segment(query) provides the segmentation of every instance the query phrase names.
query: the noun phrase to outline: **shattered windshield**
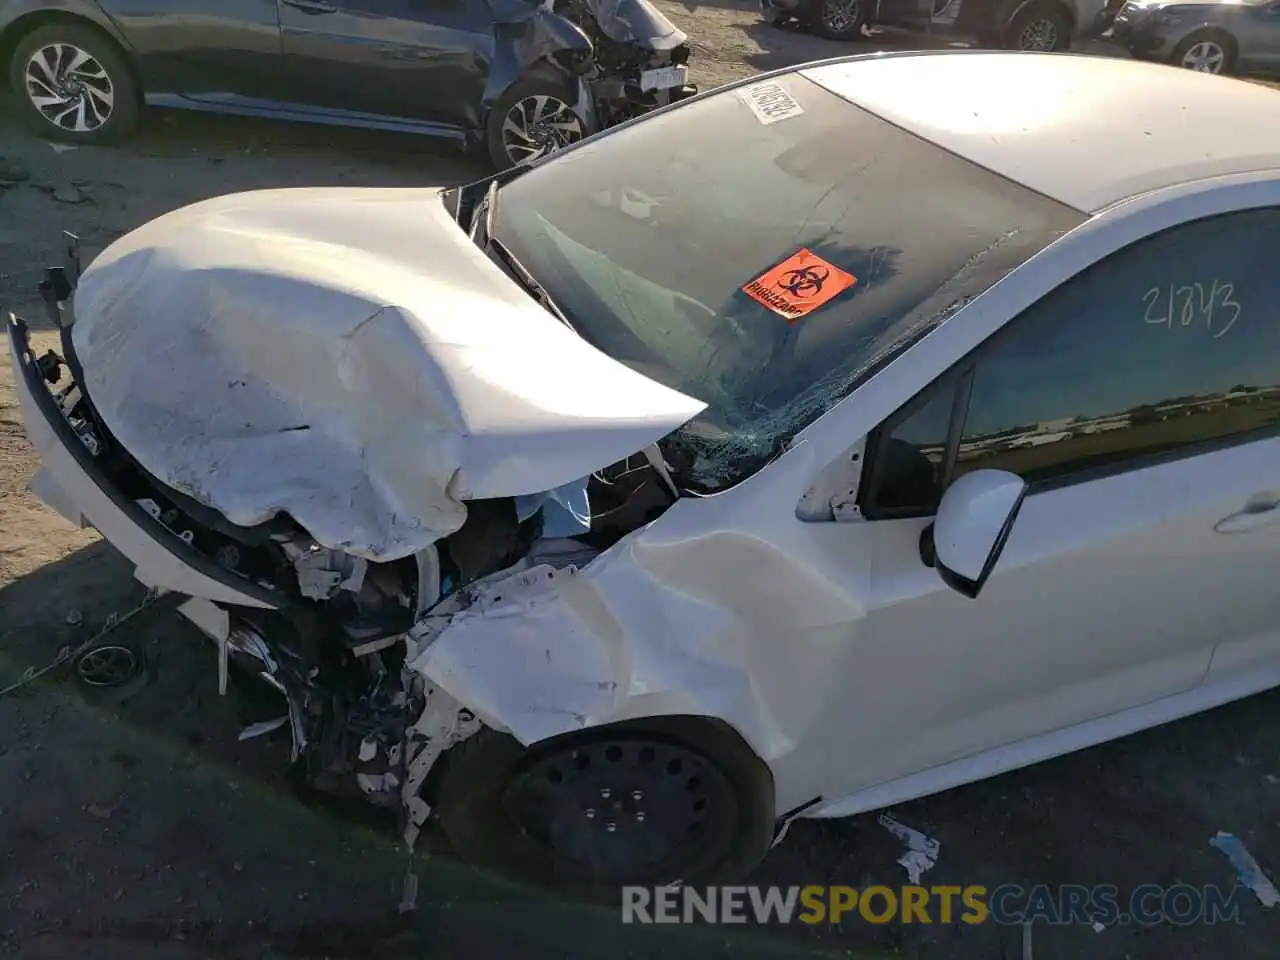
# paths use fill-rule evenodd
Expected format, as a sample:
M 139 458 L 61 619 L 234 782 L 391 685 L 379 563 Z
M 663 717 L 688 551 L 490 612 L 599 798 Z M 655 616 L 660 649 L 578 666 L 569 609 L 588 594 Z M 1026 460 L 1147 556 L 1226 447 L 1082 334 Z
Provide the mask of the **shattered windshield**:
M 723 489 L 762 467 L 792 435 L 829 409 L 876 365 L 1083 219 L 1083 215 L 950 154 L 846 102 L 799 75 L 789 75 L 690 103 L 581 147 L 518 177 L 496 193 L 492 235 L 535 277 L 579 334 L 601 350 L 649 377 L 707 403 L 709 409 L 668 440 L 682 456 L 681 482 L 698 493 Z

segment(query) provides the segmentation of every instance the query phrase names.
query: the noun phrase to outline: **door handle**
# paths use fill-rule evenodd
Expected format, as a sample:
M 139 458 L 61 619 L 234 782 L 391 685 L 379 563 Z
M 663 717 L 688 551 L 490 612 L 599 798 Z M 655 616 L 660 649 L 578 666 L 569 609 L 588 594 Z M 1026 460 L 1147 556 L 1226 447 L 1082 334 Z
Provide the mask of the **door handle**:
M 337 7 L 333 3 L 325 2 L 322 0 L 281 0 L 281 2 L 298 9 L 303 12 L 310 14 L 318 14 L 333 13 L 337 11 Z
M 1243 509 L 1220 520 L 1214 525 L 1215 532 L 1226 534 L 1246 533 L 1276 523 L 1280 523 L 1280 500 L 1249 502 Z

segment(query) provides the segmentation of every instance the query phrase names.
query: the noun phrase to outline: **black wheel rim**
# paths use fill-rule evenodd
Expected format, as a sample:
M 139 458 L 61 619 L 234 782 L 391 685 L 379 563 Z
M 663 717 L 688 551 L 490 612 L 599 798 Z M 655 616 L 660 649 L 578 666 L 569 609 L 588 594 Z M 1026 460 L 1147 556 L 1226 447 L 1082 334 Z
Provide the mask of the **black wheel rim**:
M 670 882 L 684 878 L 684 871 L 717 855 L 736 829 L 737 807 L 732 787 L 719 766 L 681 746 L 645 740 L 612 739 L 595 742 L 535 760 L 507 789 L 502 804 L 519 829 L 548 855 L 556 873 L 599 883 Z
M 140 662 L 135 652 L 128 647 L 117 645 L 103 645 L 87 652 L 76 662 L 76 674 L 83 683 L 91 687 L 115 687 L 127 683 L 140 673 Z

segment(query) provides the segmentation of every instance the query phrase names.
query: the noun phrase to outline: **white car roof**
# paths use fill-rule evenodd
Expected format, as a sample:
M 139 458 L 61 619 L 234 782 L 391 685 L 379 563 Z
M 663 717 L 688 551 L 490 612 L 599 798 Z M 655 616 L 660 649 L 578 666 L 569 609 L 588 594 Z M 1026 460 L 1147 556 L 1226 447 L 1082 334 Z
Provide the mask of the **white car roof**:
M 1134 195 L 1204 177 L 1280 168 L 1280 92 L 1254 83 L 1132 60 L 1067 54 L 925 51 L 820 64 L 801 70 L 802 75 L 835 94 L 951 152 L 1083 212 L 1092 213 Z

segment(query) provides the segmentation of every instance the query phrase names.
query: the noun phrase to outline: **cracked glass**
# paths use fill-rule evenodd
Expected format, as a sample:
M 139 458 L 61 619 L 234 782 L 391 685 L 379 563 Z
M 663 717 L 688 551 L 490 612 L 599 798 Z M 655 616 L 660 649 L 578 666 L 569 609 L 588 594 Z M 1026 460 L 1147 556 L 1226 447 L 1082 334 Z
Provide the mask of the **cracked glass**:
M 778 454 L 794 434 L 831 408 L 866 376 L 1057 237 L 1081 222 L 1084 215 L 942 150 L 794 74 L 726 91 L 623 128 L 528 172 L 501 188 L 495 199 L 493 234 L 542 285 L 581 337 L 644 375 L 707 403 L 708 409 L 663 443 L 684 487 L 696 493 L 719 491 L 745 478 Z M 815 289 L 839 280 L 839 292 Z

